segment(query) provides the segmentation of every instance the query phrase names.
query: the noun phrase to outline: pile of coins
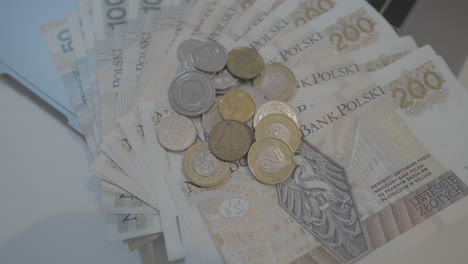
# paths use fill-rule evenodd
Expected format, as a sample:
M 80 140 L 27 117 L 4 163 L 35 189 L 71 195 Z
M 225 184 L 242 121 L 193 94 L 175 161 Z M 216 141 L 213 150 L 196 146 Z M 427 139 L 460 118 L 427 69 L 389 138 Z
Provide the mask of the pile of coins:
M 227 53 L 223 46 L 213 41 L 203 42 L 192 38 L 181 43 L 178 49 L 177 56 L 180 63 L 177 76 L 173 81 L 169 89 L 169 101 L 172 107 L 178 114 L 166 117 L 159 123 L 158 136 L 160 144 L 166 149 L 172 151 L 186 151 L 183 161 L 184 174 L 192 183 L 201 187 L 212 187 L 220 184 L 227 180 L 231 174 L 231 163 L 247 157 L 248 168 L 256 179 L 267 184 L 277 184 L 288 178 L 294 169 L 294 152 L 299 146 L 301 139 L 299 114 L 285 102 L 294 96 L 296 80 L 290 69 L 279 63 L 265 64 L 260 54 L 254 49 L 247 47 L 238 47 Z M 208 142 L 200 141 L 196 143 L 196 128 L 192 119 L 200 116 L 203 129 L 208 136 Z

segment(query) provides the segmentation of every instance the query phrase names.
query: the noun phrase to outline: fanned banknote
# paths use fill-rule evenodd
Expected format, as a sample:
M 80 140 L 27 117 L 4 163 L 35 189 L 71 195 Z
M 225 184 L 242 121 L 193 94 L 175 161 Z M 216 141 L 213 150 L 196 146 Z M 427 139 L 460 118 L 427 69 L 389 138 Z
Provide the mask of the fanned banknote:
M 382 246 L 392 241 L 400 241 L 408 248 L 429 236 L 464 213 L 462 209 L 466 202 L 468 175 L 467 143 L 462 138 L 468 131 L 467 125 L 462 120 L 468 97 L 442 59 L 429 47 L 419 48 L 410 36 L 400 38 L 389 23 L 365 0 L 177 0 L 80 0 L 78 11 L 61 20 L 42 27 L 43 35 L 69 95 L 93 160 L 90 170 L 101 178 L 102 206 L 107 220 L 105 230 L 108 241 L 123 240 L 131 251 L 139 249 L 142 260 L 154 263 L 163 258 L 180 263 L 368 263 L 397 253 L 391 248 Z M 266 64 L 281 63 L 292 71 L 296 79 L 295 91 L 287 102 L 299 113 L 302 140 L 294 154 L 294 168 L 289 178 L 276 185 L 262 184 L 251 174 L 246 157 L 229 163 L 231 177 L 215 187 L 201 188 L 187 178 L 182 167 L 184 152 L 168 151 L 159 143 L 158 134 L 162 120 L 176 113 L 169 102 L 168 91 L 172 81 L 179 73 L 197 69 L 192 56 L 179 56 L 179 46 L 189 39 L 201 42 L 216 41 L 229 51 L 240 46 L 251 47 L 259 53 Z M 192 117 L 197 142 L 210 140 L 200 117 Z M 250 80 L 237 80 L 227 91 L 254 85 Z M 274 87 L 280 80 L 265 78 L 264 83 Z M 423 230 L 414 235 L 416 225 Z M 162 241 L 166 246 L 157 246 L 155 241 Z M 218 74 L 206 73 L 212 79 Z M 278 161 L 269 158 L 270 165 Z
M 466 154 L 463 153 L 464 141 L 459 138 L 467 128 L 460 119 L 465 107 L 466 93 L 448 69 L 445 63 L 428 47 L 424 47 L 366 78 L 362 78 L 344 89 L 337 89 L 334 95 L 311 107 L 304 105 L 309 110 L 300 112 L 304 124 L 302 128 L 304 139 L 314 145 L 342 166 L 346 170 L 362 220 L 367 229 L 372 247 L 375 249 L 434 215 L 443 214 L 443 209 L 461 199 L 467 194 Z

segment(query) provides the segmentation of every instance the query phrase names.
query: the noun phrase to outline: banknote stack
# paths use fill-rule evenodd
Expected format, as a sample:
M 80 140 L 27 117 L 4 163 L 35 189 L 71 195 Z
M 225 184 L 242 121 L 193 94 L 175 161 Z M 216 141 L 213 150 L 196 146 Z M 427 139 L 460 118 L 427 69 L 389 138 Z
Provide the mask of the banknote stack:
M 41 28 L 68 93 L 89 148 L 92 172 L 101 178 L 102 206 L 107 218 L 106 233 L 109 241 L 123 240 L 131 250 L 144 249 L 161 235 L 165 245 L 165 255 L 156 255 L 155 259 L 191 263 L 381 263 L 402 249 L 406 250 L 464 214 L 468 191 L 468 140 L 468 124 L 463 117 L 468 111 L 468 96 L 442 59 L 428 46 L 418 47 L 410 36 L 399 37 L 385 19 L 364 0 L 113 0 L 79 0 L 79 10 L 62 20 Z M 394 242 L 392 247 L 383 245 Z

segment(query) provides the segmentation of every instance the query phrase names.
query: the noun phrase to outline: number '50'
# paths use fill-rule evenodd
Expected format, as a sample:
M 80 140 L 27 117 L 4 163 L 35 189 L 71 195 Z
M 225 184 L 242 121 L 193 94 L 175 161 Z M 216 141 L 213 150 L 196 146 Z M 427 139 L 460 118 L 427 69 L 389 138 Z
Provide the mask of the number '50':
M 442 88 L 443 80 L 439 74 L 435 72 L 431 71 L 427 71 L 423 76 L 422 81 L 415 79 L 410 79 L 406 84 L 405 89 L 399 87 L 392 89 L 392 97 L 396 98 L 398 93 L 401 95 L 400 104 L 400 108 L 405 109 L 413 104 L 413 99 L 423 99 L 427 94 L 428 90 L 439 90 Z
M 349 42 L 355 42 L 359 41 L 362 33 L 369 33 L 373 31 L 375 24 L 370 20 L 361 16 L 355 23 L 344 26 L 341 32 L 337 32 L 333 33 L 329 36 L 330 41 L 334 43 L 336 42 L 336 50 L 341 51 L 347 48 Z

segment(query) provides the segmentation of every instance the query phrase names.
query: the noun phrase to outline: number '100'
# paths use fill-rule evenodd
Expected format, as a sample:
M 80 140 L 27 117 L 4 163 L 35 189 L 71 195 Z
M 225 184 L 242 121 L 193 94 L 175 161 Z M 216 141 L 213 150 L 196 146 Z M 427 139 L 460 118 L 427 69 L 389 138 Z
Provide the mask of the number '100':
M 118 25 L 125 24 L 127 21 L 124 19 L 126 15 L 126 11 L 123 7 L 119 6 L 121 5 L 126 1 L 124 0 L 106 0 L 106 2 L 109 6 L 113 6 L 107 10 L 106 14 L 107 18 L 111 21 L 107 24 L 113 29 Z

